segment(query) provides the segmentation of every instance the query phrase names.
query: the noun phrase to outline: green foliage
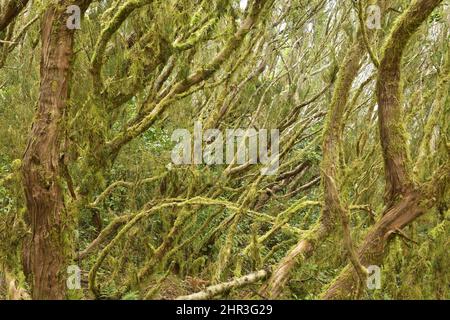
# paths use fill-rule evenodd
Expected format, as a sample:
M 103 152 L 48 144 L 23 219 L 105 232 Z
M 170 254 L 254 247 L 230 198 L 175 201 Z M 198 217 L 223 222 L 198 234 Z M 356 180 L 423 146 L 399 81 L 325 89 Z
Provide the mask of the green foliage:
M 352 240 L 357 248 L 386 209 L 384 160 L 378 124 L 379 112 L 375 83 L 378 75 L 364 50 L 355 80 L 347 79 L 343 59 L 352 41 L 358 41 L 352 4 L 318 0 L 258 1 L 266 4 L 257 15 L 251 0 L 247 9 L 240 9 L 241 1 L 176 0 L 150 1 L 125 13 L 117 28 L 113 28 L 120 8 L 133 3 L 128 0 L 93 1 L 84 16 L 81 30 L 76 30 L 71 68 L 70 96 L 58 127 L 57 149 L 62 163 L 67 164 L 67 174 L 56 172 L 63 190 L 66 227 L 78 235 L 63 234 L 69 258 L 83 269 L 83 290 L 69 290 L 68 299 L 117 298 L 130 301 L 146 298 L 172 298 L 202 290 L 208 285 L 263 269 L 276 267 L 302 238 L 314 242 L 322 218 L 324 195 L 323 167 L 330 166 L 338 173 L 337 185 L 342 202 L 349 213 Z M 21 260 L 23 244 L 30 230 L 23 190 L 21 159 L 31 137 L 30 127 L 38 115 L 40 95 L 40 23 L 32 23 L 9 53 L 0 42 L 0 266 L 5 264 L 26 287 Z M 418 164 L 418 182 L 428 183 L 448 159 L 448 98 L 445 63 L 448 52 L 448 28 L 442 10 L 438 7 L 413 37 L 402 59 L 401 113 L 388 126 L 400 138 L 387 153 L 406 152 L 411 168 L 425 151 L 424 161 Z M 364 299 L 450 299 L 449 218 L 448 177 L 443 174 L 442 191 L 429 196 L 432 209 L 403 230 L 411 239 L 395 234 L 382 266 L 382 289 L 363 292 Z M 173 130 L 181 128 L 191 130 L 197 120 L 220 130 L 251 127 L 281 130 L 280 167 L 277 176 L 260 175 L 261 165 L 197 165 L 175 166 L 171 159 Z M 339 221 L 334 216 L 333 231 L 315 245 L 309 257 L 297 257 L 301 262 L 292 270 L 280 297 L 291 299 L 317 299 L 341 273 L 348 263 Z M 383 15 L 383 30 L 371 34 L 370 44 L 378 55 L 398 13 L 393 8 Z M 325 117 L 344 93 L 332 93 L 339 84 L 350 80 L 347 105 L 342 105 L 342 126 L 336 127 L 335 119 Z M 47 3 L 35 1 L 11 29 L 13 37 L 35 15 L 41 18 Z M 331 128 L 338 142 L 332 158 L 324 162 L 324 128 Z M 223 298 L 262 298 L 255 294 L 263 284 L 259 282 L 247 289 L 231 290 Z M 98 38 L 113 31 L 97 61 Z M 93 243 L 92 252 L 79 260 L 76 255 Z M 404 11 L 410 1 L 400 1 L 399 6 Z M 112 231 L 107 228 L 128 215 Z M 85 274 L 96 272 L 94 281 Z M 99 64 L 99 74 L 95 76 L 96 60 Z

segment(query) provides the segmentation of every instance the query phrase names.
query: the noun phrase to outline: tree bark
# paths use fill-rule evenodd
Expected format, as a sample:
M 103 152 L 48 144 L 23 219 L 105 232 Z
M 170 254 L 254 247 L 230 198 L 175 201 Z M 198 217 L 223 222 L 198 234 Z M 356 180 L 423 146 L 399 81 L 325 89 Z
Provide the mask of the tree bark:
M 68 100 L 71 59 L 73 52 L 73 31 L 66 27 L 67 16 L 65 12 L 68 5 L 73 4 L 68 1 L 62 3 L 50 5 L 43 16 L 41 28 L 41 40 L 42 44 L 40 68 L 40 89 L 37 113 L 29 137 L 23 161 L 23 181 L 26 199 L 27 211 L 27 222 L 31 230 L 31 234 L 24 244 L 24 254 L 23 258 L 24 270 L 31 284 L 33 299 L 65 299 L 65 266 L 71 253 L 67 248 L 67 225 L 69 221 L 65 207 L 63 189 L 60 182 L 60 163 L 62 123 Z

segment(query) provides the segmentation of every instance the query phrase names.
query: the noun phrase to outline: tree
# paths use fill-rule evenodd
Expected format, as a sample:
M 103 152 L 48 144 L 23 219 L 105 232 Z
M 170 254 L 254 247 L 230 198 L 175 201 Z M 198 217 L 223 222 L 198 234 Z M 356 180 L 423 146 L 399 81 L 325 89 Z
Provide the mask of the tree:
M 344 2 L 321 0 L 194 0 L 34 1 L 0 0 L 0 243 L 0 298 L 32 299 L 277 298 L 302 299 L 417 299 L 442 298 L 448 296 L 448 232 L 449 228 L 448 107 L 449 58 L 446 4 L 439 0 L 358 1 Z M 185 164 L 174 163 L 173 156 L 181 145 L 180 134 L 189 142 Z M 374 267 L 381 271 L 381 289 L 372 290 L 365 283 Z
M 61 126 L 69 97 L 69 87 L 73 49 L 73 31 L 68 28 L 66 24 L 67 18 L 66 9 L 70 2 L 66 2 L 59 4 L 51 4 L 44 12 L 41 29 L 41 80 L 37 113 L 28 141 L 23 161 L 23 179 L 27 208 L 27 221 L 31 228 L 31 234 L 24 247 L 24 272 L 29 275 L 32 286 L 32 298 L 37 299 L 63 299 L 65 295 L 65 288 L 64 267 L 71 256 L 67 242 L 71 237 L 66 233 L 72 229 L 70 213 L 65 208 L 63 191 L 60 180 L 62 170 L 61 166 L 62 136 L 63 130 Z M 81 1 L 76 4 L 86 7 L 90 1 Z

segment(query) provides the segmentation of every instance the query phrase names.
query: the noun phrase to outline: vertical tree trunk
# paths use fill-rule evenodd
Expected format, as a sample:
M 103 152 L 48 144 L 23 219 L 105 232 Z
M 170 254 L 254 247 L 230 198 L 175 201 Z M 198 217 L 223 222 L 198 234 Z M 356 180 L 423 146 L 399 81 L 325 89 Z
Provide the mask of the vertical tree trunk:
M 48 8 L 43 17 L 41 29 L 41 39 L 42 45 L 40 74 L 41 72 L 40 91 L 37 114 L 29 136 L 27 148 L 24 155 L 23 168 L 23 181 L 25 192 L 27 208 L 27 221 L 31 229 L 31 234 L 24 246 L 24 269 L 32 285 L 32 299 L 63 299 L 65 295 L 65 265 L 68 253 L 65 249 L 64 233 L 65 227 L 65 212 L 63 190 L 60 183 L 59 170 L 59 162 L 61 143 L 61 126 L 68 99 L 68 83 L 70 76 L 70 62 L 73 51 L 73 32 L 66 27 L 65 0 L 63 4 L 53 5 Z

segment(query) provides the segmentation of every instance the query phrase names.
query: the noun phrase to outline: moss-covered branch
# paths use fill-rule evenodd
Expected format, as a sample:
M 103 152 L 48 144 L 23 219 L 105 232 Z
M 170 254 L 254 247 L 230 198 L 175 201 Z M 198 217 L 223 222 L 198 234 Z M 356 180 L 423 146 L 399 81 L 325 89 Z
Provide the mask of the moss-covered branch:
M 266 0 L 254 0 L 251 5 L 251 10 L 249 14 L 243 22 L 238 30 L 228 41 L 222 50 L 206 65 L 198 69 L 183 80 L 176 83 L 162 100 L 150 108 L 151 112 L 147 115 L 138 123 L 128 128 L 122 133 L 107 143 L 108 154 L 116 154 L 122 146 L 148 129 L 157 119 L 165 109 L 177 100 L 177 96 L 185 92 L 195 85 L 210 78 L 241 44 L 246 36 L 250 31 L 257 21 L 259 15 L 268 1 Z M 149 103 L 152 104 L 151 100 Z

